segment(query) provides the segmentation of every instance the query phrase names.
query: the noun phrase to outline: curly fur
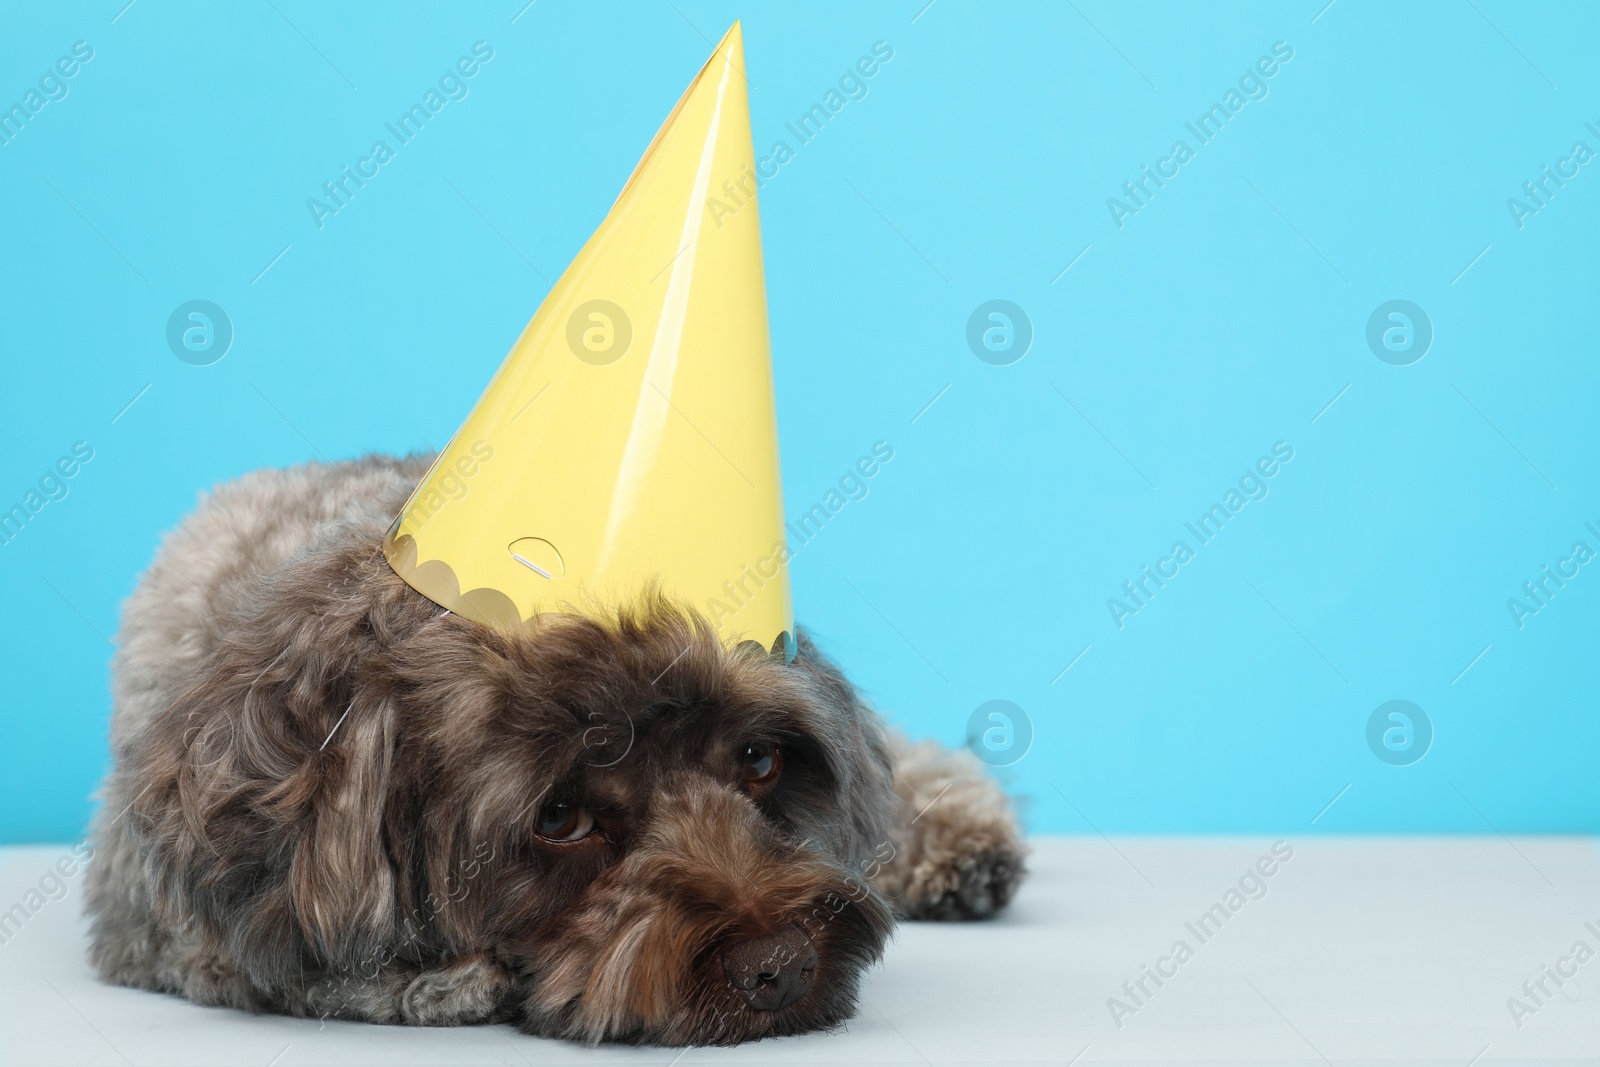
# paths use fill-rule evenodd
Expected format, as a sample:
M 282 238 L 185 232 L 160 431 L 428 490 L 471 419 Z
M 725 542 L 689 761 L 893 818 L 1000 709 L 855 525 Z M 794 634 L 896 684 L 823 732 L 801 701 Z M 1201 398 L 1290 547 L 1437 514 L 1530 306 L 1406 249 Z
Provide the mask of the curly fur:
M 802 632 L 795 663 L 723 646 L 702 616 L 652 595 L 608 620 L 553 616 L 518 632 L 499 632 L 443 611 L 399 580 L 380 555 L 381 536 L 432 458 L 374 458 L 256 473 L 219 489 L 169 538 L 126 606 L 114 678 L 113 753 L 89 881 L 93 962 L 106 980 L 247 1010 L 427 1025 L 512 1020 L 529 1032 L 581 1039 L 709 1045 L 830 1027 L 852 1015 L 860 973 L 880 956 L 895 917 L 980 918 L 1003 906 L 1022 874 L 1022 848 L 1007 800 L 972 758 L 887 736 L 877 716 Z M 722 950 L 763 936 L 806 945 L 807 992 L 778 1010 L 755 1010 L 723 974 Z M 542 803 L 559 795 L 593 810 L 605 830 L 572 845 L 549 845 L 533 833 Z M 784 772 L 769 796 L 747 795 L 736 778 L 739 747 L 755 739 L 780 745 Z

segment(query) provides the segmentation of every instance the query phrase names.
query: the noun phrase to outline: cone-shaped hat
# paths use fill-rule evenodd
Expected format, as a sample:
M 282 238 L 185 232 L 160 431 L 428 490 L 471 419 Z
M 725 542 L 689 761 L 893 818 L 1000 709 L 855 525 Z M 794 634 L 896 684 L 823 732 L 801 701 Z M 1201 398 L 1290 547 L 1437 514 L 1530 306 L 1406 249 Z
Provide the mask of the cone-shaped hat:
M 414 588 L 450 611 L 490 625 L 517 626 L 540 614 L 616 607 L 635 601 L 651 585 L 705 613 L 729 644 L 749 639 L 792 656 L 794 645 L 755 180 L 740 27 L 735 23 L 667 118 L 602 223 L 551 290 L 471 413 L 413 494 L 384 539 L 390 566 Z

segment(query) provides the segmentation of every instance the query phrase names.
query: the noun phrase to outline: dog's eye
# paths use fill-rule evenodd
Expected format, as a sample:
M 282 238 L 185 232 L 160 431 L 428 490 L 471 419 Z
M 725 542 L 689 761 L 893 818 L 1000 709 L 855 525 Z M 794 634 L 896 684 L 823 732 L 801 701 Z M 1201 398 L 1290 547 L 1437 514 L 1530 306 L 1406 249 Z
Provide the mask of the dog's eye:
M 778 747 L 772 744 L 763 742 L 757 742 L 744 745 L 741 758 L 742 766 L 741 772 L 746 785 L 757 789 L 768 787 L 774 783 L 780 774 L 782 766 L 782 755 Z
M 551 842 L 562 843 L 575 842 L 589 835 L 595 828 L 594 819 L 588 812 L 569 801 L 554 801 L 544 806 L 540 813 L 536 830 L 539 836 Z

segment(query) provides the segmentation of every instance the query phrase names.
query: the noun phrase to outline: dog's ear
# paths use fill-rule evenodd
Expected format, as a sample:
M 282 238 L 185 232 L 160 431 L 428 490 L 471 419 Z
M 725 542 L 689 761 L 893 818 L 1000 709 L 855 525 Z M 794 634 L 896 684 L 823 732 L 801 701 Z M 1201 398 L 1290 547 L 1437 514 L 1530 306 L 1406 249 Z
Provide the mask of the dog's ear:
M 396 872 L 384 840 L 397 726 L 394 701 L 381 670 L 383 632 L 395 627 L 373 586 L 362 583 L 367 559 L 318 568 L 303 561 L 282 573 L 238 614 L 192 685 L 159 714 L 136 757 L 147 788 L 134 803 L 134 814 L 169 920 L 195 922 L 210 936 L 226 942 L 227 952 L 258 985 L 273 989 L 308 967 L 371 971 L 397 931 Z
M 808 681 L 810 689 L 828 710 L 827 722 L 817 725 L 831 735 L 829 749 L 843 762 L 841 779 L 850 825 L 851 852 L 854 863 L 873 864 L 889 841 L 894 804 L 893 763 L 880 717 L 840 669 L 821 652 L 806 629 L 797 628 L 797 654 L 791 668 L 801 671 Z

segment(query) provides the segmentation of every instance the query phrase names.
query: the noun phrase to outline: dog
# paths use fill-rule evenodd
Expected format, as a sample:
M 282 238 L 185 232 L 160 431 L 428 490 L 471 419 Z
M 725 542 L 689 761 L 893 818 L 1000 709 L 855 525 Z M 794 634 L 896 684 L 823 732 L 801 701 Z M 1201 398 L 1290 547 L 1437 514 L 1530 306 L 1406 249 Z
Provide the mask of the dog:
M 434 458 L 416 454 L 256 472 L 215 490 L 167 540 L 125 606 L 113 678 L 112 755 L 87 886 L 94 966 L 106 981 L 249 1011 L 433 1026 L 511 1021 L 528 1033 L 585 1041 L 707 1046 L 833 1028 L 852 1016 L 862 972 L 880 958 L 896 919 L 985 919 L 1007 904 L 1024 874 L 1024 847 L 1009 801 L 972 755 L 895 735 L 802 630 L 792 662 L 753 647 L 726 648 L 703 616 L 654 592 L 610 614 L 544 616 L 513 633 L 445 612 L 399 579 L 380 553 L 382 535 Z

